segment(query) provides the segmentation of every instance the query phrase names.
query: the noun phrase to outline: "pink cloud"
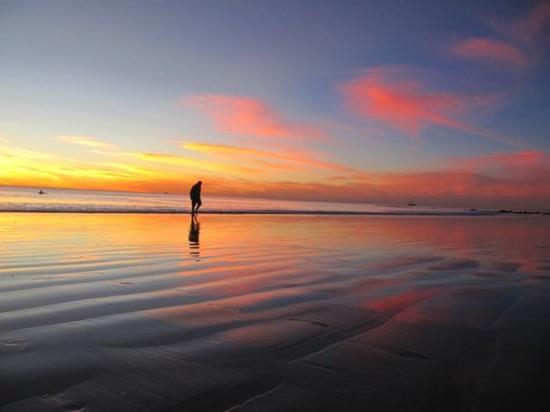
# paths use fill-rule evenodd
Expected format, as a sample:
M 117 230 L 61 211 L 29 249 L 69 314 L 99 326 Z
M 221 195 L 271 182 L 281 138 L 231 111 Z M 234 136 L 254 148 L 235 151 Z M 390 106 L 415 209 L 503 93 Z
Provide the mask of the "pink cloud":
M 525 15 L 514 20 L 506 22 L 498 21 L 493 21 L 491 24 L 496 31 L 504 35 L 527 43 L 531 43 L 537 40 L 541 33 L 550 26 L 550 2 L 546 1 L 540 1 L 536 6 Z
M 360 202 L 404 205 L 412 197 L 421 205 L 465 207 L 510 208 L 525 208 L 549 210 L 550 200 L 550 153 L 539 151 L 520 151 L 511 153 L 500 153 L 450 160 L 448 164 L 434 170 L 411 170 L 407 172 L 378 172 L 350 175 L 343 179 L 326 179 L 307 182 L 287 181 L 262 182 L 250 180 L 239 181 L 239 195 L 250 197 L 265 197 L 285 199 Z M 232 194 L 223 190 L 216 194 L 225 195 Z
M 451 52 L 455 55 L 464 58 L 486 60 L 498 63 L 505 63 L 517 67 L 523 67 L 527 66 L 529 62 L 527 56 L 519 49 L 505 42 L 484 38 L 470 38 L 459 41 L 451 48 Z
M 462 159 L 453 159 L 451 162 L 451 167 L 471 173 L 482 173 L 487 175 L 504 177 L 509 180 L 525 180 L 531 183 L 545 181 L 550 174 L 550 154 L 544 151 L 538 150 L 524 150 L 522 151 L 507 153 L 499 153 Z
M 538 150 L 525 150 L 511 153 L 497 153 L 489 155 L 473 157 L 464 159 L 457 160 L 458 164 L 466 165 L 477 169 L 487 165 L 497 165 L 507 167 L 523 167 L 546 166 L 550 168 L 550 155 L 544 151 Z
M 199 109 L 211 118 L 216 129 L 221 132 L 241 136 L 247 136 L 277 138 L 308 139 L 322 139 L 326 137 L 324 133 L 314 126 L 303 123 L 292 122 L 284 119 L 265 103 L 257 99 L 239 96 L 201 94 L 188 97 L 183 100 L 183 104 Z
M 457 119 L 456 116 L 472 106 L 486 105 L 490 101 L 490 97 L 462 95 L 430 91 L 421 82 L 397 79 L 396 73 L 394 69 L 382 67 L 368 70 L 362 75 L 343 84 L 340 89 L 347 105 L 356 113 L 362 116 L 382 122 L 405 133 L 416 140 L 420 140 L 422 129 L 428 126 L 440 126 L 460 130 L 464 132 L 507 143 L 512 143 L 511 139 L 477 128 Z
M 327 179 L 308 182 L 289 181 L 259 181 L 248 179 L 235 180 L 226 178 L 210 179 L 209 193 L 213 195 L 255 197 L 266 198 L 323 201 L 361 202 L 380 204 L 392 204 L 405 206 L 411 197 L 421 206 L 436 206 L 490 208 L 498 209 L 505 208 L 550 210 L 550 183 L 541 176 L 533 179 L 537 172 L 522 176 L 490 176 L 481 172 L 444 170 L 414 171 L 398 173 L 372 173 L 363 178 L 335 181 Z

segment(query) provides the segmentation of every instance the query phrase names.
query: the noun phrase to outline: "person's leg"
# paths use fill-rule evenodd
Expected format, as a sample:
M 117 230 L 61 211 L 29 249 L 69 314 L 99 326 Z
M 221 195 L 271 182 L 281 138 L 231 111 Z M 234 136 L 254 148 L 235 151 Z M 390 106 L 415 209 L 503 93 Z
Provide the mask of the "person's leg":
M 202 204 L 203 203 L 199 200 L 196 201 L 197 205 L 195 209 L 195 213 L 197 213 L 199 209 Z
M 196 202 L 195 200 L 192 200 L 192 206 L 191 213 L 193 216 L 195 212 Z

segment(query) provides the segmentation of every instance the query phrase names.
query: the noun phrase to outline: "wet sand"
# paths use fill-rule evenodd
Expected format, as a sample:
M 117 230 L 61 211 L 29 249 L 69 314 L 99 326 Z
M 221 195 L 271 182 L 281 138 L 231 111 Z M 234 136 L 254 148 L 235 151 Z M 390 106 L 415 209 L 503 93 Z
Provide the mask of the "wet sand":
M 550 218 L 546 216 L 433 217 L 201 215 L 197 226 L 181 215 L 21 214 L 0 213 L 0 411 L 458 411 L 549 410 L 550 346 Z

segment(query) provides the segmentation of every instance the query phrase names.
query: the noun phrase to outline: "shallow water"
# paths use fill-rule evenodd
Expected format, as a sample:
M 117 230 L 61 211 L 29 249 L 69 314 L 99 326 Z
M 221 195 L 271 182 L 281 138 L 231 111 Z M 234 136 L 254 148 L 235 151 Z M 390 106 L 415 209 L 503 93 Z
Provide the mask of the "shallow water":
M 46 189 L 44 194 L 40 195 L 38 188 L 0 186 L 0 212 L 37 212 L 136 213 L 188 213 L 190 206 L 189 196 L 176 193 L 140 193 L 61 189 Z M 346 213 L 381 214 L 485 214 L 492 212 L 487 210 L 474 210 L 459 208 L 446 208 L 426 206 L 389 206 L 359 203 L 322 202 L 233 197 L 210 196 L 206 188 L 203 192 L 203 203 L 201 213 L 260 213 L 264 214 L 297 213 L 323 213 L 342 214 Z
M 506 216 L 476 217 L 200 215 L 196 224 L 183 215 L 67 214 L 0 213 L 0 381 L 2 410 L 115 410 L 119 411 L 180 410 L 365 410 L 505 410 L 512 405 L 523 405 L 523 410 L 545 410 L 550 349 L 550 219 L 544 216 L 516 217 Z M 536 409 L 525 407 L 527 400 L 535 403 Z

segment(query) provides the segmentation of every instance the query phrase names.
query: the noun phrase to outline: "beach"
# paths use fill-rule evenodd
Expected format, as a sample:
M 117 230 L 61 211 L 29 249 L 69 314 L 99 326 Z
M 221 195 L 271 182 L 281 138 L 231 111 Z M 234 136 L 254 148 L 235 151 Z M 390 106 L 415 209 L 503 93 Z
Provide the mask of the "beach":
M 550 356 L 550 221 L 547 216 L 431 216 L 232 215 L 200 214 L 195 224 L 187 214 L 38 213 L 0 213 L 0 410 L 5 411 L 388 411 L 459 411 L 546 410 L 550 405 L 547 393 Z

